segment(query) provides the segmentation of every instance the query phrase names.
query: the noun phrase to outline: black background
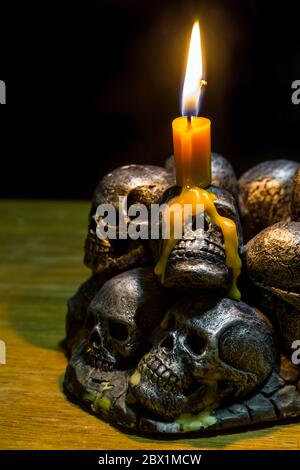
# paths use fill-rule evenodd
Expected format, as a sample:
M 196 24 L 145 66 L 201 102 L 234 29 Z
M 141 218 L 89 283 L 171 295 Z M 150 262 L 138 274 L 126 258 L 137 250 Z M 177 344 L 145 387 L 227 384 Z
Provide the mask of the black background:
M 114 167 L 131 162 L 161 164 L 172 151 L 171 120 L 179 114 L 179 96 L 191 28 L 195 19 L 199 19 L 205 56 L 205 76 L 208 82 L 200 114 L 212 119 L 212 147 L 230 160 L 239 174 L 264 159 L 287 157 L 298 160 L 300 156 L 300 106 L 291 104 L 292 82 L 300 78 L 300 1 L 279 2 L 228 0 L 178 0 L 166 1 L 122 0 L 102 0 L 86 2 L 43 2 L 43 6 L 18 8 L 12 3 L 7 11 L 1 6 L 1 38 L 0 77 L 7 85 L 7 106 L 1 106 L 1 143 L 0 198 L 90 198 L 99 178 Z

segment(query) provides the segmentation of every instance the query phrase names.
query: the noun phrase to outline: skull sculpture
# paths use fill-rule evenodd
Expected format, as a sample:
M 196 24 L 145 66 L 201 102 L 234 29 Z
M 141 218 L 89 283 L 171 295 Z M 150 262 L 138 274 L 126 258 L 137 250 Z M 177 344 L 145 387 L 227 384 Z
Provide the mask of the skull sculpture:
M 294 177 L 291 205 L 292 215 L 292 220 L 299 221 L 300 221 L 300 165 L 299 165 Z
M 261 294 L 260 305 L 273 319 L 275 314 L 278 320 L 283 339 L 284 346 L 287 351 L 290 351 L 293 341 L 300 339 L 300 222 L 280 222 L 265 229 L 248 242 L 246 248 L 247 272 L 250 279 L 258 289 L 259 293 Z
M 232 279 L 231 272 L 227 267 L 225 263 L 225 255 L 223 235 L 221 229 L 210 220 L 209 216 L 205 212 L 204 217 L 204 233 L 202 228 L 184 233 L 181 240 L 177 242 L 169 257 L 166 269 L 164 285 L 169 288 L 179 288 L 182 290 L 199 289 L 211 289 L 213 288 L 226 290 L 230 287 Z M 219 214 L 227 217 L 236 223 L 238 232 L 240 246 L 239 249 L 242 250 L 242 232 L 237 208 L 233 197 L 227 190 L 211 186 L 208 189 L 215 194 L 217 198 L 214 202 Z M 180 193 L 180 187 L 172 187 L 167 190 L 164 195 L 161 202 L 165 203 Z M 155 259 L 158 260 L 160 256 L 162 245 L 162 240 L 151 240 L 151 246 Z
M 299 163 L 288 160 L 273 160 L 260 163 L 243 174 L 239 180 L 239 203 L 244 233 L 247 239 L 251 238 L 264 228 L 280 221 L 287 221 L 291 220 L 291 197 L 293 185 L 293 179 Z
M 114 275 L 136 265 L 141 265 L 150 260 L 146 244 L 141 240 L 101 240 L 97 237 L 95 215 L 98 205 L 102 203 L 112 204 L 119 215 L 119 196 L 128 196 L 127 204 L 140 203 L 147 205 L 158 200 L 164 191 L 172 182 L 172 177 L 162 168 L 154 166 L 128 165 L 117 169 L 103 178 L 96 189 L 89 218 L 89 230 L 85 245 L 85 264 L 92 269 L 93 275 L 81 285 L 76 294 L 69 299 L 66 326 L 67 337 L 63 344 L 69 354 L 77 345 L 85 331 L 83 327 L 86 319 L 87 309 L 89 304 L 104 282 Z
M 212 409 L 227 399 L 234 400 L 247 395 L 266 380 L 273 369 L 275 358 L 275 350 L 271 326 L 263 316 L 243 302 L 238 302 L 225 298 L 206 297 L 186 298 L 181 300 L 170 309 L 167 315 L 168 323 L 168 330 L 165 335 L 141 361 L 131 379 L 131 390 L 138 403 L 155 415 L 159 415 L 168 420 L 173 420 L 183 413 L 198 413 L 205 409 Z
M 83 283 L 72 297 L 68 299 L 67 305 L 68 307 L 66 319 L 66 337 L 63 343 L 63 346 L 69 356 L 85 336 L 86 332 L 84 328 L 89 304 L 106 280 L 105 274 L 94 274 Z
M 221 155 L 216 153 L 211 153 L 211 167 L 212 181 L 212 185 L 225 189 L 231 193 L 232 195 L 237 196 L 238 188 L 238 184 L 236 176 L 233 168 L 229 161 Z M 174 159 L 173 155 L 166 160 L 165 165 L 166 170 L 173 174 L 174 180 L 175 182 L 175 170 Z
M 115 209 L 118 216 L 123 215 L 126 222 L 129 221 L 126 213 L 120 214 L 125 209 L 119 206 L 119 196 L 127 197 L 128 206 L 135 203 L 142 203 L 146 205 L 157 202 L 159 200 L 166 188 L 172 184 L 173 180 L 172 176 L 164 169 L 157 166 L 145 165 L 128 165 L 116 169 L 104 177 L 98 185 L 95 192 L 89 217 L 89 225 L 87 238 L 85 244 L 85 253 L 84 262 L 95 273 L 109 272 L 113 275 L 135 266 L 143 264 L 147 255 L 147 247 L 143 240 L 120 239 L 112 240 L 107 239 L 103 240 L 99 239 L 96 234 L 96 222 L 95 218 L 97 207 L 101 204 L 112 204 Z
M 149 335 L 165 314 L 168 304 L 168 295 L 159 284 L 151 268 L 137 268 L 115 276 L 105 283 L 90 304 L 85 329 L 90 331 L 85 350 L 86 361 L 93 367 L 104 370 L 111 370 L 115 368 L 129 369 L 133 360 L 142 355 L 149 347 Z
M 165 287 L 160 284 L 153 272 L 154 262 L 159 259 L 162 240 L 151 240 L 152 258 L 146 241 L 120 240 L 99 240 L 96 236 L 96 208 L 101 203 L 111 203 L 122 216 L 118 196 L 127 196 L 128 204 L 139 203 L 148 204 L 168 201 L 181 191 L 176 187 L 172 159 L 165 168 L 134 165 L 119 168 L 103 178 L 96 191 L 90 215 L 89 232 L 86 243 L 85 262 L 92 270 L 92 275 L 69 301 L 66 344 L 71 355 L 64 382 L 64 389 L 68 396 L 115 425 L 143 433 L 175 434 L 206 429 L 214 432 L 235 427 L 266 423 L 300 416 L 300 369 L 282 355 L 281 344 L 276 345 L 271 324 L 261 313 L 250 306 L 252 302 L 271 318 L 287 353 L 294 339 L 300 339 L 300 222 L 280 222 L 264 230 L 247 244 L 247 268 L 241 277 L 239 287 L 244 287 L 243 296 L 250 305 L 221 297 L 231 284 L 231 272 L 226 266 L 222 232 L 204 212 L 204 230 L 186 233 L 170 253 L 165 274 Z M 254 227 L 244 218 L 246 230 L 255 231 L 275 220 L 288 219 L 299 220 L 299 170 L 295 162 L 281 161 L 267 162 L 247 172 L 240 180 L 241 206 L 244 216 L 253 217 Z M 236 221 L 239 239 L 239 252 L 244 254 L 238 211 L 234 199 L 237 191 L 235 175 L 227 161 L 220 156 L 212 154 L 213 185 L 207 188 L 216 195 L 215 203 L 219 214 Z M 178 299 L 187 288 L 189 297 Z M 145 262 L 152 266 L 141 267 Z

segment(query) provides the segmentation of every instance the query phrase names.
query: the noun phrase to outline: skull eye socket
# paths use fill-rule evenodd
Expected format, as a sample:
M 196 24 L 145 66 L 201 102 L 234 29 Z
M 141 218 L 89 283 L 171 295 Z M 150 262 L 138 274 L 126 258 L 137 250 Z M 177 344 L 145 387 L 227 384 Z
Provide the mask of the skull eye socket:
M 86 320 L 85 325 L 86 329 L 91 330 L 95 326 L 96 320 L 95 315 L 91 312 L 89 312 L 89 313 Z
M 125 341 L 128 337 L 129 335 L 127 326 L 122 323 L 113 320 L 109 320 L 108 326 L 109 330 L 109 333 L 112 338 L 117 340 L 120 341 Z
M 173 349 L 174 343 L 173 338 L 169 333 L 166 338 L 163 341 L 161 345 L 161 347 L 168 351 L 171 351 Z
M 171 316 L 171 318 L 169 318 L 168 323 L 168 327 L 169 331 L 171 331 L 175 329 L 176 324 L 176 320 L 174 316 Z
M 234 211 L 230 207 L 223 205 L 215 204 L 215 205 L 220 216 L 230 218 L 228 219 L 235 220 L 236 215 Z
M 201 335 L 198 334 L 194 332 L 192 332 L 187 335 L 186 340 L 186 344 L 189 349 L 193 354 L 200 355 L 205 351 L 207 344 L 207 339 Z

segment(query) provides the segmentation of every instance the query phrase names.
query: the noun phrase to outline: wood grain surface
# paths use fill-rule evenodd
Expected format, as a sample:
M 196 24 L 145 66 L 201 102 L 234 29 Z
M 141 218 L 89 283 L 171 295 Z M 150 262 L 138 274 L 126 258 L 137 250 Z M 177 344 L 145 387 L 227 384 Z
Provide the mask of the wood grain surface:
M 64 321 L 66 310 L 66 300 L 89 275 L 82 262 L 83 244 L 87 226 L 88 203 L 0 201 L 0 340 L 5 341 L 7 349 L 7 364 L 0 366 L 0 449 L 198 449 L 300 449 L 300 423 L 281 425 L 265 429 L 205 438 L 185 438 L 165 441 L 125 434 L 82 410 L 67 400 L 62 391 L 62 381 L 67 361 L 57 345 L 64 335 Z

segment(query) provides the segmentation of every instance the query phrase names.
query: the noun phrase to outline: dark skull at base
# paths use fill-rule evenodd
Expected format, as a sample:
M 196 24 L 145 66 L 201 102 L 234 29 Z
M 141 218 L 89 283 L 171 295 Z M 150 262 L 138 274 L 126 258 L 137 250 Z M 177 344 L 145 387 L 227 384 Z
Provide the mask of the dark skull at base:
M 94 273 L 68 302 L 67 347 L 71 356 L 65 378 L 64 390 L 70 397 L 113 424 L 144 433 L 176 434 L 185 432 L 220 431 L 254 424 L 271 423 L 300 416 L 300 367 L 291 363 L 291 344 L 300 338 L 300 222 L 279 223 L 263 231 L 247 244 L 247 276 L 245 280 L 246 302 L 259 308 L 270 318 L 282 342 L 275 346 L 272 328 L 264 316 L 247 304 L 220 297 L 220 290 L 230 287 L 231 277 L 224 263 L 225 258 L 222 235 L 206 218 L 203 245 L 185 238 L 178 243 L 169 259 L 165 286 L 183 289 L 198 290 L 176 303 L 175 290 L 163 288 L 153 274 L 153 267 L 134 269 L 111 279 L 115 275 L 130 268 L 154 262 L 144 241 L 110 240 L 103 242 L 95 238 L 95 212 L 98 204 L 111 202 L 119 212 L 118 196 L 128 196 L 129 203 L 159 203 L 163 194 L 165 201 L 177 194 L 173 164 L 169 159 L 166 168 L 132 165 L 120 168 L 103 178 L 96 191 L 90 216 L 89 234 L 86 243 L 85 261 Z M 253 222 L 267 225 L 279 220 L 300 220 L 300 169 L 294 161 L 266 162 L 248 172 L 240 179 L 241 201 L 250 187 L 248 196 L 254 197 Z M 236 194 L 236 180 L 225 159 L 212 154 L 212 184 Z M 236 208 L 222 189 L 211 188 L 218 198 L 219 212 L 228 217 L 233 217 L 241 231 Z M 152 247 L 157 261 L 159 248 L 157 241 Z M 283 346 L 289 358 L 278 357 Z M 245 227 L 249 234 L 249 220 L 244 218 Z M 169 308 L 171 295 L 173 307 Z
M 118 239 L 111 240 L 109 239 L 102 240 L 97 237 L 96 230 L 96 222 L 95 218 L 97 207 L 101 204 L 111 204 L 116 209 L 117 219 L 123 214 L 125 222 L 129 222 L 127 215 L 122 207 L 119 207 L 119 197 L 127 197 L 127 205 L 142 203 L 148 206 L 152 203 L 157 203 L 166 189 L 173 184 L 173 178 L 165 169 L 157 166 L 147 165 L 128 165 L 116 169 L 102 178 L 96 189 L 90 212 L 88 233 L 85 244 L 85 250 L 84 263 L 95 273 L 110 273 L 114 275 L 127 269 L 142 265 L 148 260 L 149 256 L 148 247 L 144 240 Z
M 294 340 L 300 339 L 300 222 L 279 222 L 267 228 L 262 231 L 247 243 L 246 250 L 247 273 L 250 280 L 258 290 L 260 297 L 260 305 L 264 312 L 268 313 L 272 320 L 276 316 L 278 321 L 285 350 L 290 352 Z
M 152 331 L 159 323 L 165 314 L 169 304 L 168 295 L 158 282 L 152 268 L 137 268 L 113 277 L 103 285 L 90 304 L 85 328 L 89 333 L 84 349 L 85 359 L 93 367 L 104 370 L 123 369 L 130 369 L 133 363 L 134 367 L 139 359 L 150 347 L 149 338 Z
M 244 235 L 248 240 L 265 228 L 279 221 L 287 221 L 291 220 L 291 201 L 294 177 L 296 171 L 299 164 L 290 160 L 281 159 L 266 161 L 255 166 L 243 174 L 239 180 L 239 205 L 243 227 Z
M 179 288 L 180 290 L 203 289 L 214 289 L 227 291 L 230 288 L 232 280 L 232 274 L 225 264 L 225 253 L 223 236 L 221 229 L 210 220 L 209 216 L 205 212 L 204 217 L 204 232 L 201 228 L 190 232 L 184 233 L 181 240 L 177 242 L 169 257 L 166 269 L 164 285 L 168 288 Z M 220 215 L 227 217 L 236 223 L 239 239 L 239 250 L 241 253 L 242 247 L 242 233 L 237 206 L 233 197 L 229 192 L 221 188 L 210 186 L 208 189 L 216 195 L 215 205 Z M 166 203 L 180 193 L 180 188 L 175 186 L 166 190 L 161 202 Z M 161 253 L 162 245 L 162 240 L 151 240 L 151 246 L 155 260 L 158 261 Z
M 274 366 L 276 355 L 272 327 L 262 315 L 244 303 L 231 300 L 205 296 L 201 298 L 184 298 L 170 309 L 167 315 L 168 330 L 148 354 L 144 356 L 131 378 L 131 392 L 139 404 L 154 416 L 158 416 L 171 421 L 185 413 L 196 414 L 204 410 L 216 408 L 220 403 L 240 399 L 252 392 L 268 378 Z

